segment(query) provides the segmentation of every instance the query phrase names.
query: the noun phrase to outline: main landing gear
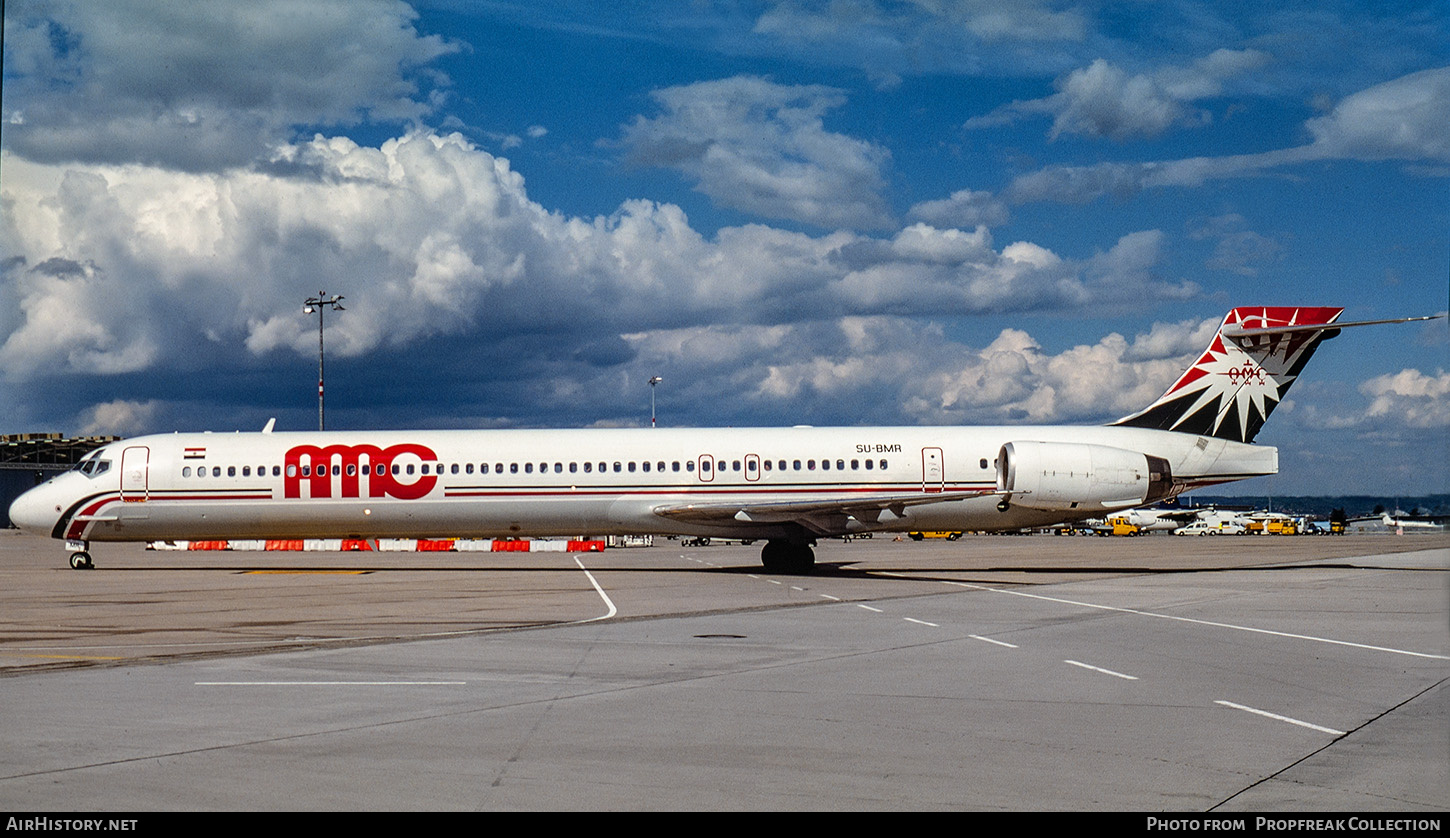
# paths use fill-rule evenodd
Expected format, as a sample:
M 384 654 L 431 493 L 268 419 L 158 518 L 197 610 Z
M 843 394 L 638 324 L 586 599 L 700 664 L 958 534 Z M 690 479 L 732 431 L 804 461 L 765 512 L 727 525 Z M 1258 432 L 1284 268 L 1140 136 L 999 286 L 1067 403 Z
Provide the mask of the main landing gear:
M 781 540 L 769 540 L 762 550 L 761 559 L 765 569 L 772 572 L 791 574 L 806 574 L 812 571 L 814 564 L 814 555 L 811 543 L 801 541 Z

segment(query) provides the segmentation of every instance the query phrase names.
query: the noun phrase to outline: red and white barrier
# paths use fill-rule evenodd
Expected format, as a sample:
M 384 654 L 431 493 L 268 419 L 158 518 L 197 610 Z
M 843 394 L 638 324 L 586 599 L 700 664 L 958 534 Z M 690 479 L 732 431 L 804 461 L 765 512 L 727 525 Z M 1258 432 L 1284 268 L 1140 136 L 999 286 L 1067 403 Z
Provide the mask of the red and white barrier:
M 602 540 L 568 540 L 552 541 L 517 539 L 500 540 L 488 539 L 377 539 L 376 551 L 395 552 L 597 552 L 605 550 L 606 542 Z M 157 541 L 149 542 L 146 549 L 162 551 L 321 551 L 325 552 L 374 551 L 372 543 L 365 539 L 234 539 L 236 540 Z

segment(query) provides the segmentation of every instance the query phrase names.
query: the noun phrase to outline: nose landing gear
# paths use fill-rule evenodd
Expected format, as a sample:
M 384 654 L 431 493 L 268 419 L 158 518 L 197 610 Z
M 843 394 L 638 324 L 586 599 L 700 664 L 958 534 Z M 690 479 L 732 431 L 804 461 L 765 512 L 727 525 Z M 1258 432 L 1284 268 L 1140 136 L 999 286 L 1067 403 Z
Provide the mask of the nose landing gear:
M 80 540 L 68 540 L 65 546 L 73 551 L 69 559 L 70 567 L 77 570 L 87 570 L 95 567 L 91 556 L 88 551 L 88 542 Z

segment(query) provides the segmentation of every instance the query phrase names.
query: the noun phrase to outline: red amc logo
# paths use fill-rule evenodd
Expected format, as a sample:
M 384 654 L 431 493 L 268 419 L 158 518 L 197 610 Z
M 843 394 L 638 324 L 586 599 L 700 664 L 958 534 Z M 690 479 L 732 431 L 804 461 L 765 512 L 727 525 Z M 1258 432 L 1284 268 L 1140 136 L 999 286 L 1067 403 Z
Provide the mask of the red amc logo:
M 408 500 L 422 498 L 436 486 L 437 476 L 424 474 L 412 483 L 401 482 L 393 464 L 394 458 L 410 453 L 425 462 L 437 462 L 437 456 L 432 450 L 422 445 L 405 443 L 384 448 L 372 445 L 334 445 L 323 447 L 312 445 L 295 446 L 285 453 L 285 498 L 301 498 L 300 485 L 305 479 L 309 484 L 309 497 L 314 498 L 331 498 L 334 472 L 340 480 L 340 498 L 360 498 L 360 480 L 366 476 L 368 497 L 390 497 Z M 303 458 L 308 460 L 310 474 L 303 475 Z

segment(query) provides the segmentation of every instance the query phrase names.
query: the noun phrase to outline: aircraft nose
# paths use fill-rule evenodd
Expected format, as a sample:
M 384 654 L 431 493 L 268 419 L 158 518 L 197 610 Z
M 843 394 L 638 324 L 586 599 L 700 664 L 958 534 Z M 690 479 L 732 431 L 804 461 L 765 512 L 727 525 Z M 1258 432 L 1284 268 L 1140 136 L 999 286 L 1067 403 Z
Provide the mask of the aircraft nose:
M 37 535 L 49 535 L 60 513 L 46 490 L 46 486 L 42 485 L 20 495 L 10 506 L 9 515 L 12 524 L 24 531 Z

